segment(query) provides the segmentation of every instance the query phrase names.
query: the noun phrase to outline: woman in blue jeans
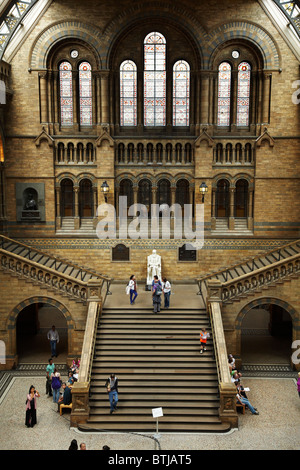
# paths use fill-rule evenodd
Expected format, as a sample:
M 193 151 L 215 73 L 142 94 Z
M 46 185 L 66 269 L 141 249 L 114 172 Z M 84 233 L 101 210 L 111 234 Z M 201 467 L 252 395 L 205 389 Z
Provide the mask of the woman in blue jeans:
M 137 290 L 137 286 L 136 279 L 134 275 L 133 274 L 130 278 L 129 284 L 130 290 L 130 304 L 134 304 L 137 296 L 138 296 Z
M 105 384 L 106 387 L 109 395 L 110 407 L 110 414 L 117 410 L 118 398 L 118 380 L 115 374 L 111 374 L 111 375 L 107 380 Z

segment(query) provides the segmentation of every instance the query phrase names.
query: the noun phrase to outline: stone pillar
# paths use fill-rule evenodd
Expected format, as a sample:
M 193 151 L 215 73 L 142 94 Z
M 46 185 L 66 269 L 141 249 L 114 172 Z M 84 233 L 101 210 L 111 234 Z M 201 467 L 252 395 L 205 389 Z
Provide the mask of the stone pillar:
M 229 227 L 228 225 L 229 230 L 234 230 L 235 226 L 234 219 L 234 208 L 235 192 L 235 188 L 230 188 L 229 191 L 229 203 L 230 207 L 229 222 Z
M 94 208 L 93 212 L 93 227 L 95 230 L 98 222 L 97 213 L 98 204 L 97 195 L 97 187 L 95 186 L 93 186 L 93 204 Z
M 61 188 L 62 187 L 58 186 L 55 188 L 56 194 L 56 229 L 60 229 L 61 227 L 61 209 L 60 204 L 61 192 Z
M 78 120 L 78 113 L 81 111 L 78 109 L 77 92 L 77 88 L 78 90 L 77 83 L 78 72 L 73 70 L 72 74 L 72 84 L 73 104 L 73 123 L 75 127 L 78 126 L 78 122 L 81 120 Z
M 109 88 L 108 83 L 109 77 L 109 73 L 108 71 L 101 73 L 101 115 L 102 125 L 110 126 L 109 125 Z
M 44 123 L 48 122 L 48 111 L 47 90 L 47 71 L 39 73 L 40 91 L 40 118 L 42 123 Z
M 53 75 L 53 89 L 54 97 L 53 95 L 54 113 L 54 122 L 57 123 L 59 122 L 59 110 L 58 91 L 58 72 L 54 72 Z
M 215 230 L 216 228 L 216 188 L 213 187 L 212 190 L 212 205 L 211 222 L 211 230 Z
M 264 73 L 263 80 L 263 106 L 262 119 L 262 123 L 265 124 L 269 123 L 269 119 L 270 99 L 270 89 L 271 79 L 272 75 L 269 73 Z
M 201 104 L 201 123 L 203 126 L 203 124 L 207 125 L 208 123 L 209 109 L 209 75 L 206 73 L 201 75 L 201 98 L 200 102 Z
M 236 71 L 232 71 L 232 83 L 231 102 L 231 114 L 230 112 L 232 126 L 235 127 L 237 126 L 237 105 L 238 85 L 238 72 Z
M 254 227 L 253 218 L 253 197 L 254 193 L 253 189 L 250 188 L 248 194 L 248 216 L 247 225 L 249 230 L 253 231 Z
M 79 187 L 77 186 L 74 187 L 75 203 L 75 210 L 74 225 L 74 229 L 77 230 L 80 228 L 79 208 Z

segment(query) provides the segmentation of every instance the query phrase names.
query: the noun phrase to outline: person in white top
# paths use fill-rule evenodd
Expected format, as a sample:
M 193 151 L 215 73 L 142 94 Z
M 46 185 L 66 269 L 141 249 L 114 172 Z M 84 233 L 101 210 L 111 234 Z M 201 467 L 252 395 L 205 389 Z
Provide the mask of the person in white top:
M 56 347 L 59 342 L 59 336 L 57 331 L 56 330 L 54 325 L 53 325 L 51 330 L 48 331 L 47 337 L 50 342 L 51 349 L 51 353 L 52 357 L 57 357 L 57 349 Z
M 164 308 L 169 308 L 170 304 L 171 285 L 167 279 L 168 278 L 163 278 L 163 283 L 164 301 Z

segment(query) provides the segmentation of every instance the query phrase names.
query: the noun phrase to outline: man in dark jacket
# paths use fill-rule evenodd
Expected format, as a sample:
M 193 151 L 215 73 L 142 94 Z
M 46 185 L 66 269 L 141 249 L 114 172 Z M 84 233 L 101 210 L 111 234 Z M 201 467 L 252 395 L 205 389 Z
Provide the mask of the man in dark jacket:
M 72 397 L 71 390 L 64 381 L 62 384 L 63 392 L 63 396 L 59 398 L 58 403 L 58 411 L 60 411 L 60 404 L 69 405 L 72 403 Z
M 105 386 L 107 389 L 109 395 L 110 407 L 110 414 L 117 410 L 118 398 L 118 378 L 114 375 L 116 374 L 111 374 L 111 375 L 107 380 L 105 384 Z
M 158 313 L 160 312 L 161 302 L 162 290 L 162 286 L 161 281 L 157 278 L 159 277 L 155 275 L 154 278 L 154 280 L 152 284 L 152 296 L 154 313 Z

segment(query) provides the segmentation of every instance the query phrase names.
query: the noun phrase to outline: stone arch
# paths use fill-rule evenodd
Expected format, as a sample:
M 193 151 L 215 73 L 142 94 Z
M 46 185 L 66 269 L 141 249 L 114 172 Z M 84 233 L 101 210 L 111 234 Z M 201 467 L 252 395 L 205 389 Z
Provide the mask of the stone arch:
M 243 40 L 253 44 L 260 52 L 263 59 L 264 67 L 265 70 L 277 69 L 281 68 L 281 58 L 278 46 L 275 41 L 265 29 L 255 23 L 247 21 L 241 20 L 223 24 L 211 31 L 207 38 L 205 60 L 203 64 L 204 68 L 210 68 L 214 51 L 222 44 L 228 41 L 237 40 Z
M 121 11 L 106 27 L 103 32 L 102 43 L 101 56 L 106 59 L 106 68 L 109 68 L 110 57 L 116 43 L 124 32 L 136 23 L 141 20 L 149 19 L 152 23 L 156 18 L 160 20 L 166 21 L 170 24 L 174 24 L 177 29 L 180 28 L 193 40 L 199 62 L 203 64 L 203 57 L 202 44 L 204 44 L 207 33 L 203 26 L 195 16 L 194 12 L 188 9 L 186 6 L 178 5 L 174 2 L 150 1 L 145 2 L 135 2 L 134 6 Z
M 31 48 L 29 55 L 29 69 L 42 69 L 46 70 L 47 66 L 47 61 L 49 53 L 53 46 L 66 39 L 77 39 L 84 42 L 93 48 L 100 69 L 102 63 L 100 50 L 101 52 L 101 31 L 96 27 L 94 25 L 73 20 L 62 21 L 56 22 L 44 29 L 35 40 Z
M 220 174 L 219 174 L 213 179 L 212 184 L 212 189 L 216 189 L 219 181 L 223 179 L 227 180 L 228 182 L 230 187 L 234 187 L 233 179 L 231 175 L 227 173 L 222 173 Z
M 264 297 L 253 300 L 249 303 L 243 307 L 237 316 L 235 322 L 235 329 L 240 332 L 242 328 L 242 321 L 245 316 L 252 308 L 260 306 L 271 303 L 281 307 L 287 311 L 290 315 L 293 323 L 294 324 L 298 321 L 299 315 L 295 308 L 286 302 L 280 299 L 273 297 Z
M 72 329 L 75 327 L 75 323 L 71 315 L 66 307 L 62 303 L 55 299 L 49 297 L 35 296 L 22 301 L 16 306 L 13 309 L 10 313 L 7 323 L 7 329 L 11 329 L 15 327 L 17 318 L 20 312 L 26 307 L 33 304 L 40 303 L 46 303 L 58 309 L 63 315 L 66 320 L 68 328 Z
M 93 187 L 97 187 L 97 181 L 96 177 L 92 174 L 88 173 L 79 173 L 81 174 L 77 175 L 76 181 L 77 181 L 79 185 L 81 181 L 85 179 L 87 179 L 91 181 Z

